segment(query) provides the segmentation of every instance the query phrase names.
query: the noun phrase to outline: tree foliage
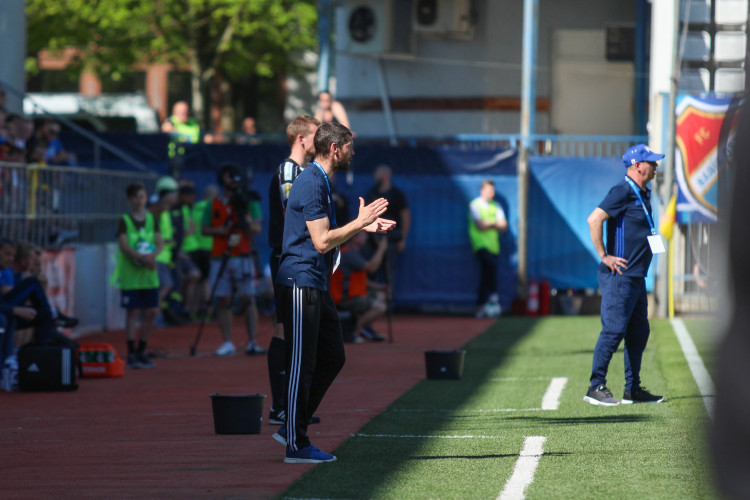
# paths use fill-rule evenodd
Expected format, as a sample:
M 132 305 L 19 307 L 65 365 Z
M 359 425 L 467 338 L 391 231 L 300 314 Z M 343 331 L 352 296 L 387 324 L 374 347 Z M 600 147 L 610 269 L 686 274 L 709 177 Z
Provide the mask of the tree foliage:
M 250 77 L 278 77 L 296 66 L 289 56 L 297 51 L 314 48 L 317 42 L 316 0 L 27 0 L 28 49 L 31 54 L 26 67 L 32 71 L 39 66 L 35 64 L 37 54 L 44 48 L 56 54 L 67 48 L 75 48 L 74 69 L 86 68 L 99 75 L 109 74 L 115 79 L 138 63 L 166 62 L 192 71 L 193 108 L 199 114 L 204 111 L 203 102 L 209 91 L 209 84 L 217 75 L 228 81 L 241 81 Z

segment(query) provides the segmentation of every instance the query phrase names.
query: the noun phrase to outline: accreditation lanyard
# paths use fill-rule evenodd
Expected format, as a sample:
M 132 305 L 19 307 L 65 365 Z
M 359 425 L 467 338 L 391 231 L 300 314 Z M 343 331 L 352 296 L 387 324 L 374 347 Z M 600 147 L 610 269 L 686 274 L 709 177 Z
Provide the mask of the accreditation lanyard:
M 330 207 L 332 227 L 336 227 L 337 222 L 336 219 L 336 212 L 333 200 L 332 194 L 332 190 L 330 182 L 328 177 L 325 171 L 322 166 L 316 161 L 311 162 L 321 171 L 326 182 L 328 188 L 329 206 Z M 334 273 L 338 267 L 340 263 L 341 256 L 340 247 L 337 246 L 334 253 L 332 257 L 332 269 L 331 273 Z
M 333 201 L 332 194 L 332 190 L 330 182 L 328 177 L 322 166 L 316 161 L 311 162 L 321 171 L 326 182 L 328 189 L 329 205 L 332 209 L 331 211 L 332 215 L 331 220 L 333 228 L 337 225 L 336 217 L 336 213 Z
M 632 179 L 625 175 L 625 180 L 630 184 L 643 209 L 650 227 L 651 232 L 652 236 L 657 234 L 652 218 L 642 198 L 640 190 Z

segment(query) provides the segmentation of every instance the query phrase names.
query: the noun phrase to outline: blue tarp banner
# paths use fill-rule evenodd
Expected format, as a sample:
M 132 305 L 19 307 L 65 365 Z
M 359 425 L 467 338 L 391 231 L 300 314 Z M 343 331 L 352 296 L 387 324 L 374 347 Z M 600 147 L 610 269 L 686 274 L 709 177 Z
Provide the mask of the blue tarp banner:
M 495 182 L 498 201 L 505 211 L 510 229 L 502 236 L 498 275 L 501 303 L 507 309 L 516 295 L 517 269 L 518 201 L 517 152 L 513 150 L 483 149 L 466 150 L 460 147 L 391 147 L 379 145 L 357 145 L 356 141 L 350 175 L 338 174 L 335 188 L 348 202 L 351 217 L 356 217 L 357 197 L 365 194 L 373 185 L 372 173 L 379 164 L 390 165 L 394 173 L 393 183 L 406 193 L 412 216 L 412 228 L 403 254 L 398 256 L 393 299 L 397 305 L 423 307 L 470 307 L 475 303 L 479 279 L 479 267 L 471 250 L 468 235 L 468 203 L 478 195 L 481 181 L 488 177 Z M 625 170 L 619 158 L 560 158 L 532 157 L 530 165 L 528 276 L 548 280 L 555 289 L 593 289 L 597 287 L 597 268 L 599 261 L 590 238 L 586 219 L 612 186 L 621 180 Z M 261 195 L 264 214 L 268 211 L 268 189 L 273 172 L 288 153 L 287 145 L 199 145 L 188 147 L 183 166 L 183 177 L 194 180 L 199 188 L 216 183 L 215 171 L 222 162 L 231 161 L 252 172 L 252 188 Z M 140 136 L 119 134 L 117 145 L 155 164 L 161 160 L 161 172 L 166 172 L 166 156 L 153 153 L 150 148 L 167 146 L 163 136 Z M 263 264 L 268 261 L 267 229 L 266 225 L 255 241 Z

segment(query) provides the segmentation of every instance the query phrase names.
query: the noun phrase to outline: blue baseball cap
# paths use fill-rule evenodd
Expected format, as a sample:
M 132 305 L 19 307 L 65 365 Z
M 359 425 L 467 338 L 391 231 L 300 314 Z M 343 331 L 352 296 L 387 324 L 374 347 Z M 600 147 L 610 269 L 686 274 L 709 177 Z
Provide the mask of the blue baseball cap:
M 637 162 L 654 162 L 663 159 L 665 155 L 663 154 L 653 152 L 646 144 L 639 144 L 628 149 L 624 154 L 622 158 L 623 163 L 628 167 Z

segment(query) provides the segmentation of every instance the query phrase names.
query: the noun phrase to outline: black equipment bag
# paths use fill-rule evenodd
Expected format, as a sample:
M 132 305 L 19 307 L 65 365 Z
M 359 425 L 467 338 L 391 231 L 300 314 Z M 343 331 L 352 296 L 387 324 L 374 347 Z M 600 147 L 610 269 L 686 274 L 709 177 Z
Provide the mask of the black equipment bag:
M 27 345 L 20 348 L 18 352 L 18 362 L 19 366 L 18 377 L 19 390 L 24 391 L 72 391 L 78 388 L 76 377 L 76 352 L 68 347 L 54 346 L 43 346 Z

